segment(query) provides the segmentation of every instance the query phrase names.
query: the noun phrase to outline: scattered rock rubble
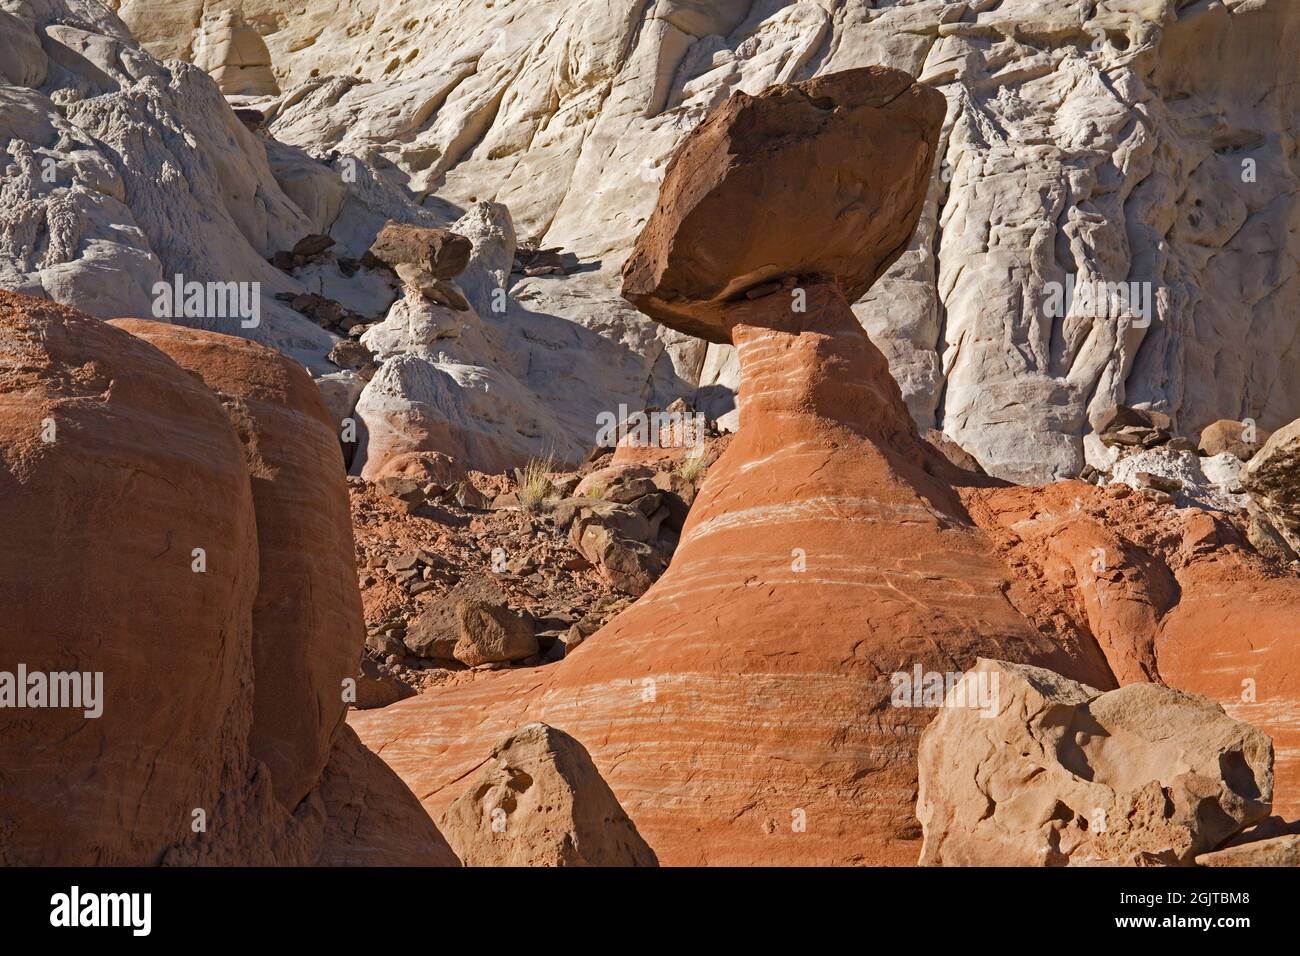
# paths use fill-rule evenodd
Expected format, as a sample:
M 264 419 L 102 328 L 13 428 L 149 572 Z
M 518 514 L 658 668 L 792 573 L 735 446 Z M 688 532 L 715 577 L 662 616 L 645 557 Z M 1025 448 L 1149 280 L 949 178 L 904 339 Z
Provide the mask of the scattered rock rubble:
M 1300 537 L 1295 532 L 1297 518 L 1288 511 L 1286 487 L 1295 487 L 1294 475 L 1300 467 L 1293 450 L 1300 427 L 1293 423 L 1273 433 L 1251 422 L 1219 419 L 1204 428 L 1197 442 L 1171 432 L 1169 416 L 1159 411 L 1120 405 L 1103 414 L 1085 440 L 1089 463 L 1080 478 L 1101 485 L 1118 484 L 1146 491 L 1157 500 L 1174 505 L 1237 513 L 1249 530 L 1250 541 L 1258 549 L 1284 561 L 1296 561 Z
M 667 456 L 655 465 L 613 463 L 615 449 L 597 448 L 579 471 L 544 474 L 544 494 L 529 508 L 519 502 L 537 489 L 526 488 L 528 468 L 509 475 L 460 474 L 451 459 L 432 453 L 410 454 L 393 459 L 375 482 L 349 477 L 359 579 L 365 606 L 367 637 L 359 678 L 358 709 L 385 706 L 420 690 L 473 678 L 473 673 L 511 667 L 536 667 L 560 660 L 648 589 L 669 564 L 700 482 L 731 437 L 711 433 L 697 457 L 685 466 Z

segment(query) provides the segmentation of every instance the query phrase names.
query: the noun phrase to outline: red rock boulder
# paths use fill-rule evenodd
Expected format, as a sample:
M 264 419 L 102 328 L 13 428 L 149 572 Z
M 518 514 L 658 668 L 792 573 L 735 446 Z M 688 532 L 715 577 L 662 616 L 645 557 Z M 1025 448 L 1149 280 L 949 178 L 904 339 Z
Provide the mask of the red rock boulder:
M 198 380 L 149 344 L 91 317 L 51 303 L 0 291 L 0 521 L 7 545 L 1 552 L 0 671 L 102 675 L 95 705 L 18 708 L 11 697 L 0 710 L 0 863 L 30 865 L 145 865 L 159 862 L 168 847 L 191 837 L 195 809 L 213 814 L 233 766 L 242 760 L 252 716 L 251 611 L 258 586 L 258 555 L 253 498 L 240 444 L 218 399 Z
M 364 639 L 364 623 L 357 579 L 343 459 L 322 398 L 305 369 L 281 353 L 245 339 L 151 321 L 119 320 L 112 323 L 163 351 L 180 366 L 195 372 L 220 399 L 243 446 L 256 511 L 260 561 L 259 585 L 253 611 L 253 652 L 255 672 L 254 719 L 250 741 L 253 756 L 267 763 L 277 798 L 292 810 L 313 787 L 327 761 L 335 731 L 343 724 L 346 708 L 343 680 L 353 676 Z

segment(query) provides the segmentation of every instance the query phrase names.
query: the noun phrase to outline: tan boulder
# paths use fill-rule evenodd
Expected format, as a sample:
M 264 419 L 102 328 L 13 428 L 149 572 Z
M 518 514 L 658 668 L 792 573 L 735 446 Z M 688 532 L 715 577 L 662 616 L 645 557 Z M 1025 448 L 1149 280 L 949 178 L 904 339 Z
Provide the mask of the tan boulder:
M 663 570 L 663 560 L 650 545 L 624 536 L 609 527 L 593 523 L 585 526 L 575 545 L 584 558 L 601 571 L 606 579 L 618 590 L 634 596 L 640 596 L 646 592 Z
M 656 207 L 623 268 L 623 295 L 642 311 L 669 327 L 721 344 L 732 341 L 722 305 L 777 280 L 800 276 L 833 277 L 850 301 L 856 301 L 904 250 L 919 218 L 934 163 L 935 142 L 945 114 L 945 97 L 898 70 L 874 66 L 823 75 L 800 83 L 773 85 L 755 96 L 736 91 L 685 139 L 670 162 Z M 794 289 L 778 285 L 772 289 L 790 297 Z
M 947 695 L 944 706 L 920 738 L 918 814 L 924 833 L 922 865 L 1185 865 L 1269 814 L 1273 786 L 1271 741 L 1263 732 L 1228 717 L 1214 701 L 1154 684 L 1132 684 L 1105 693 L 1042 668 L 981 659 Z M 993 705 L 980 708 L 970 704 L 991 699 Z
M 652 478 L 656 473 L 654 469 L 640 462 L 621 462 L 610 464 L 595 470 L 584 476 L 575 488 L 573 494 L 578 497 L 590 496 L 601 499 L 608 488 L 622 481 L 640 478 Z
M 312 864 L 318 866 L 382 866 L 457 867 L 460 861 L 414 795 L 380 757 L 368 750 L 348 726 L 343 726 L 336 738 L 330 758 L 313 799 L 326 821 Z
M 640 501 L 659 501 L 663 499 L 650 478 L 621 476 L 605 493 L 624 500 L 611 500 L 592 498 L 566 499 L 559 502 L 553 514 L 557 526 L 567 526 L 570 544 L 616 588 L 628 594 L 640 597 L 663 572 L 665 561 L 649 543 L 655 538 L 658 528 L 649 514 L 638 505 Z
M 423 484 L 432 483 L 442 485 L 452 484 L 464 477 L 465 471 L 451 458 L 443 453 L 432 451 L 406 452 L 388 459 L 369 479 L 377 483 L 386 479 L 414 480 Z
M 114 324 L 160 349 L 179 365 L 198 374 L 221 401 L 242 442 L 256 510 L 261 577 L 253 613 L 255 673 L 254 722 L 250 737 L 251 752 L 269 766 L 277 797 L 290 810 L 309 792 L 328 759 L 333 734 L 345 719 L 343 680 L 354 675 L 365 632 L 355 565 L 345 472 L 341 451 L 318 390 L 302 366 L 277 351 L 245 339 L 146 320 L 115 320 Z
M 475 781 L 449 807 L 438 824 L 456 854 L 466 866 L 656 866 L 658 861 L 580 743 L 568 734 L 539 722 L 525 725 L 496 746 Z
M 580 549 L 583 536 L 591 526 L 605 527 L 618 536 L 632 541 L 647 542 L 650 537 L 650 526 L 646 516 L 637 508 L 631 505 L 591 498 L 563 499 L 556 507 L 562 518 L 569 508 L 576 509 L 568 528 L 570 543 Z
M 1198 447 L 1202 456 L 1210 457 L 1229 452 L 1241 461 L 1249 461 L 1271 437 L 1273 432 L 1235 420 L 1220 419 L 1206 426 L 1201 433 Z

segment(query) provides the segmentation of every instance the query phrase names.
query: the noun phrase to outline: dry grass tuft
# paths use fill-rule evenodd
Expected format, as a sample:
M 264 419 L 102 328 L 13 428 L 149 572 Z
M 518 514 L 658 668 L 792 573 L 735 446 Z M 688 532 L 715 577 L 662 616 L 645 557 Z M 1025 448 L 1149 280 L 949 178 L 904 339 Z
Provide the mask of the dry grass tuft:
M 703 455 L 692 454 L 682 459 L 676 470 L 677 474 L 683 479 L 693 485 L 697 485 L 706 473 L 707 469 Z
M 552 507 L 557 497 L 556 490 L 550 476 L 554 469 L 554 459 L 551 454 L 542 459 L 533 458 L 528 461 L 523 470 L 518 496 L 521 507 L 528 512 L 543 512 Z

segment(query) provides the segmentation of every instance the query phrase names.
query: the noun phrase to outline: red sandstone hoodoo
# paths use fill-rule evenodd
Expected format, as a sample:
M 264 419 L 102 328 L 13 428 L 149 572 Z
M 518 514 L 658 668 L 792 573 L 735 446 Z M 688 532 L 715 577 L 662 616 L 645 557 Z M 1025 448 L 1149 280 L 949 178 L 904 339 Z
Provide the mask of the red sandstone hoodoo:
M 626 296 L 666 324 L 739 348 L 741 432 L 710 471 L 669 569 L 645 596 L 556 667 L 550 677 L 418 699 L 355 718 L 371 744 L 403 740 L 384 752 L 438 813 L 453 794 L 441 790 L 524 716 L 561 728 L 585 744 L 635 824 L 663 863 L 913 863 L 920 847 L 915 817 L 917 740 L 932 711 L 890 707 L 891 674 L 915 666 L 947 673 L 986 657 L 1038 663 L 1110 688 L 1115 682 L 1095 644 L 1054 640 L 1040 632 L 1007 597 L 1012 582 L 951 488 L 962 474 L 919 438 L 881 353 L 871 344 L 848 306 L 902 251 L 917 221 L 944 112 L 943 97 L 898 71 L 871 67 L 731 98 L 690 136 L 670 166 L 659 203 L 624 271 Z M 488 708 L 488 695 L 519 694 L 517 705 Z
M 688 138 L 671 164 L 657 206 L 624 270 L 626 297 L 670 327 L 736 346 L 741 367 L 740 432 L 708 472 L 669 568 L 640 600 L 551 669 L 501 675 L 352 717 L 354 725 L 440 816 L 493 743 L 527 721 L 543 721 L 581 740 L 640 833 L 663 864 L 912 864 L 922 848 L 916 811 L 918 742 L 935 709 L 891 705 L 892 674 L 969 672 L 979 658 L 1040 666 L 1104 692 L 1131 681 L 1158 680 L 1166 644 L 1201 649 L 1201 635 L 1180 633 L 1176 576 L 1187 570 L 1256 582 L 1278 602 L 1294 590 L 1224 534 L 1185 521 L 1173 537 L 1151 528 L 1154 502 L 1125 504 L 1121 524 L 1106 532 L 1084 525 L 1106 493 L 1086 485 L 1020 490 L 956 467 L 919 437 L 883 358 L 848 307 L 908 245 L 930 174 L 945 103 L 940 95 L 892 69 L 868 68 L 732 97 Z M 1078 533 L 1083 552 L 1101 545 L 1128 561 L 1091 589 L 1069 560 L 1038 541 L 1059 526 Z M 1279 753 L 1279 798 L 1284 800 L 1289 754 Z M 1219 564 L 1204 556 L 1213 541 L 1227 549 Z

